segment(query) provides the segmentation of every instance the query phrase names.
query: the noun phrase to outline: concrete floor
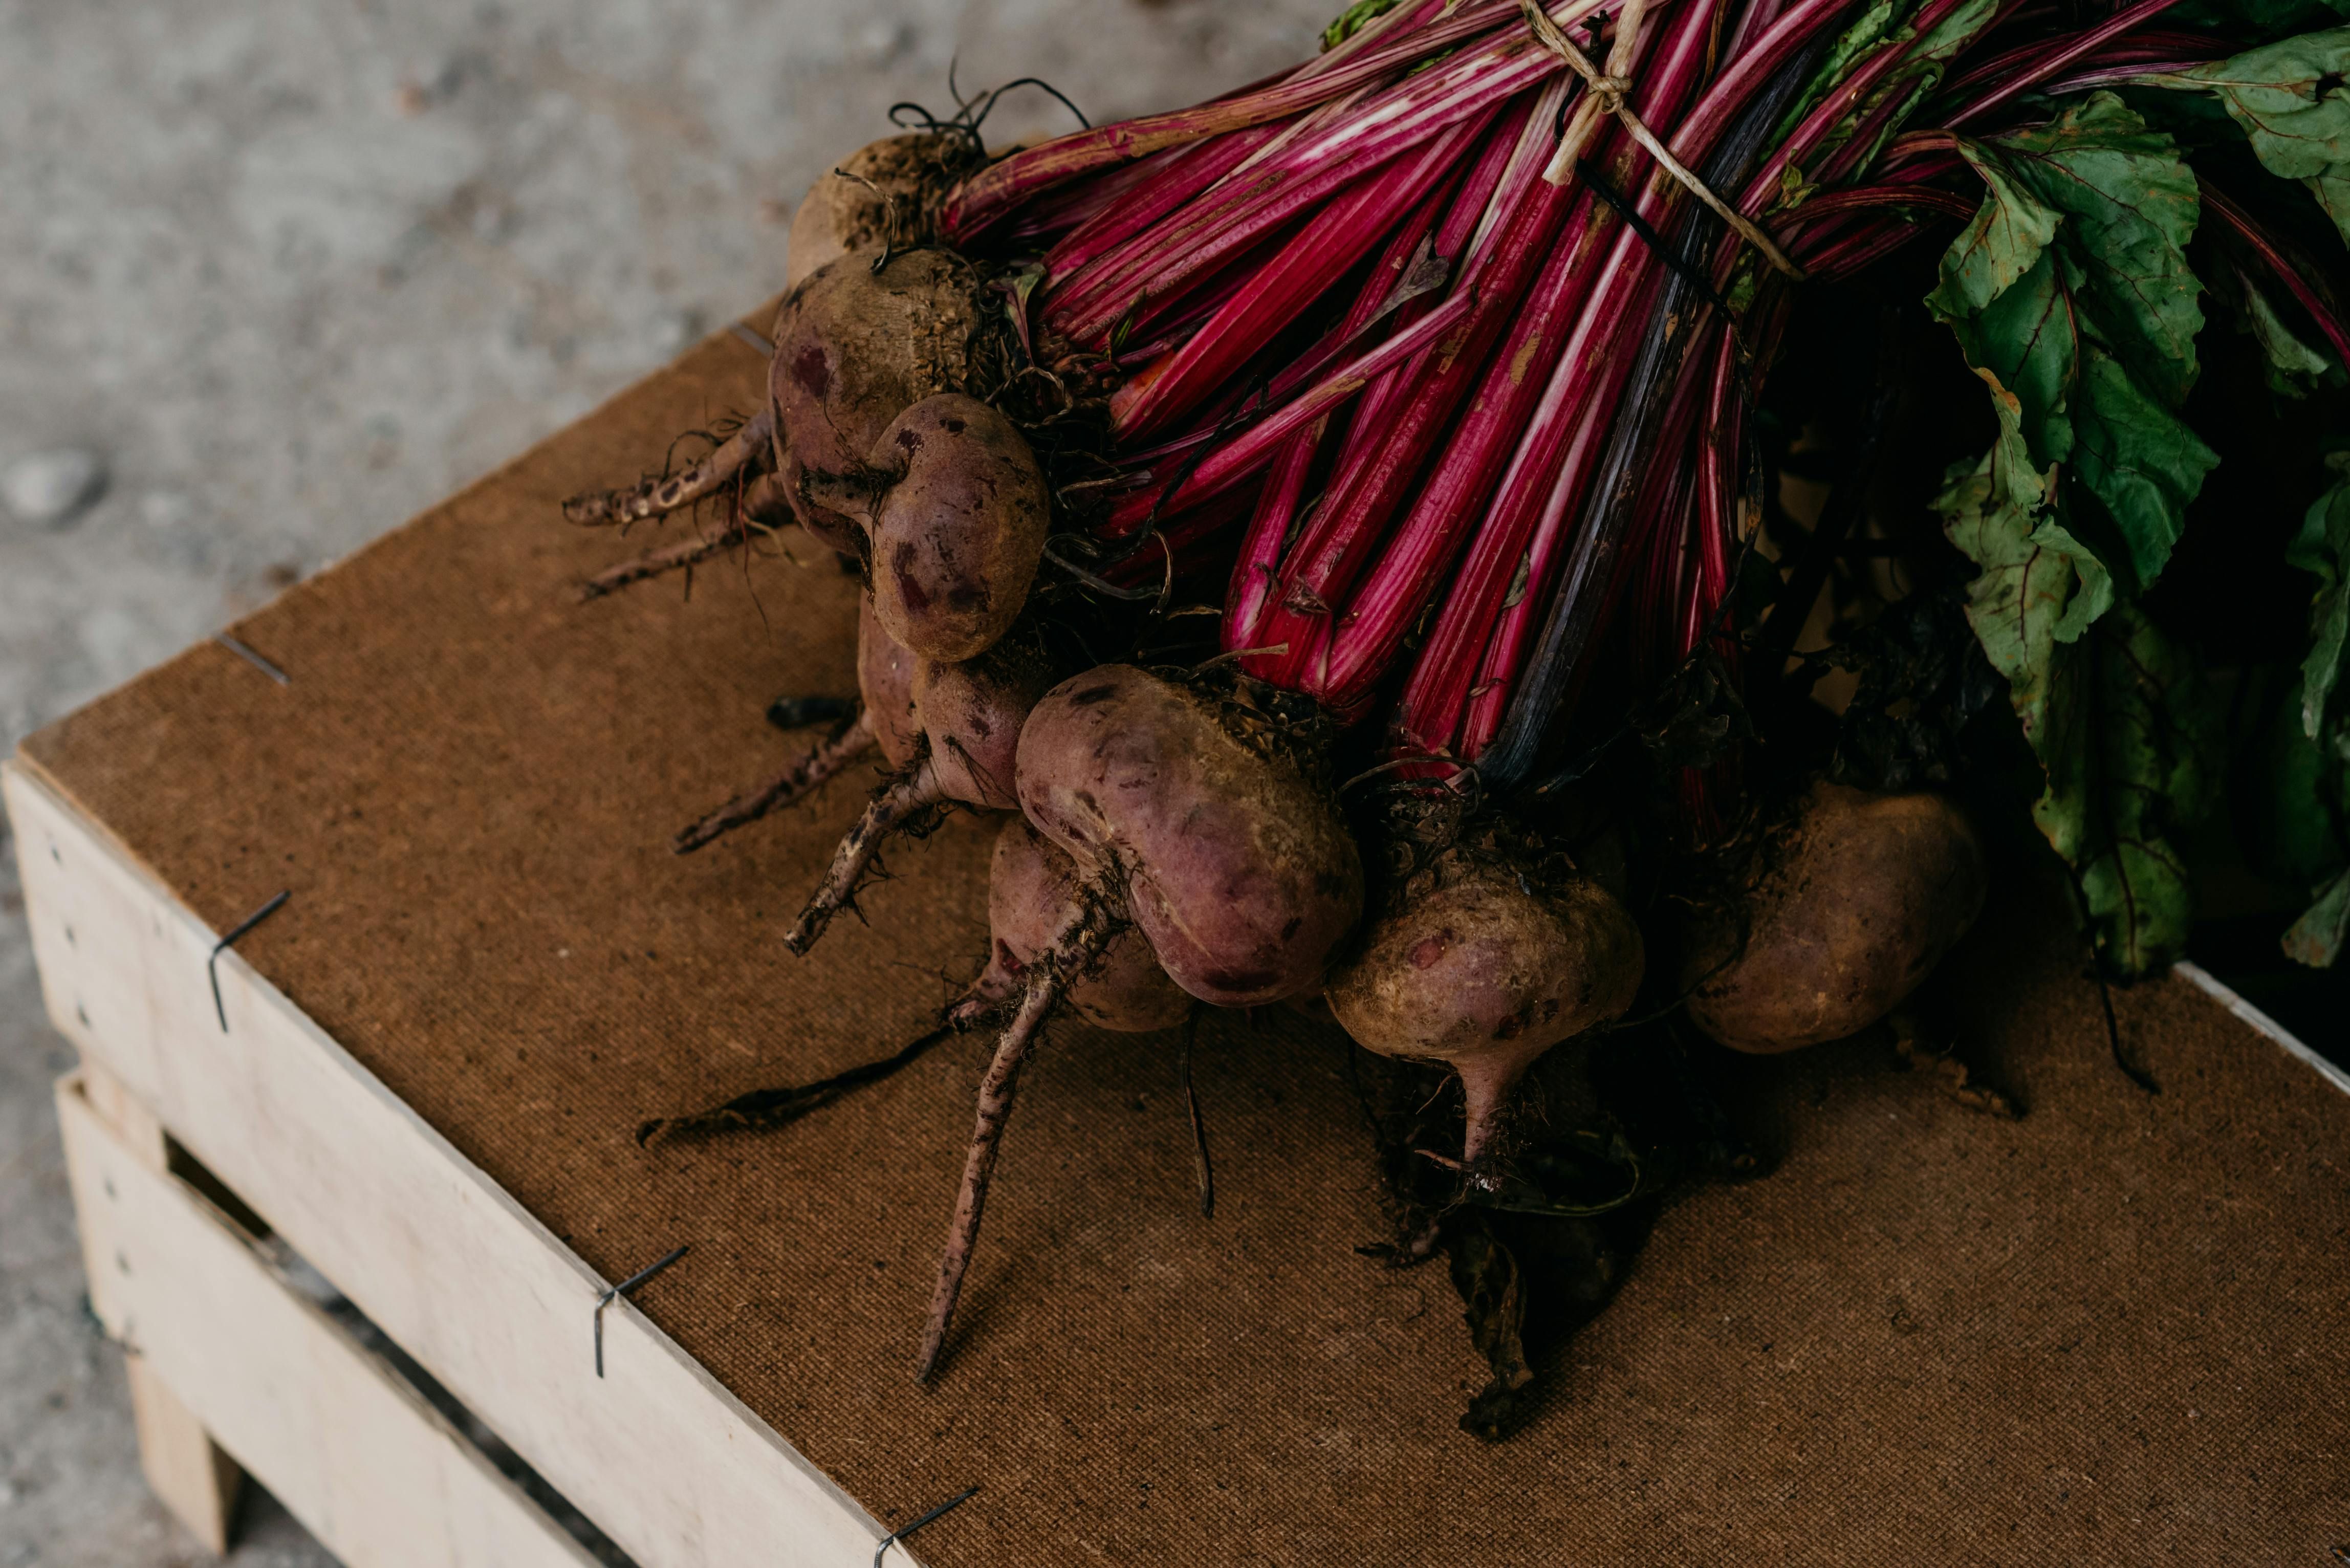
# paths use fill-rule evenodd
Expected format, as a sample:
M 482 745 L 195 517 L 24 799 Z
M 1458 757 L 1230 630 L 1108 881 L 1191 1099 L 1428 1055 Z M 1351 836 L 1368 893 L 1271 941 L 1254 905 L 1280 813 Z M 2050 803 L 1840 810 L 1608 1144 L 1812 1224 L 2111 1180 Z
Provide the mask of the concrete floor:
M 1098 119 L 1196 99 L 1303 56 L 1336 0 L 0 0 L 0 485 L 37 516 L 0 512 L 0 746 L 94 697 L 380 532 L 560 424 L 778 287 L 789 203 L 830 161 L 877 134 L 893 99 L 946 105 L 949 64 L 965 86 L 1044 76 Z M 139 1568 L 203 1560 L 140 1482 L 120 1358 L 91 1329 L 47 1087 L 72 1055 L 43 1021 L 10 854 L 0 870 L 0 1563 Z M 82 509 L 44 522 L 23 458 L 62 451 L 96 456 L 105 488 Z M 265 1499 L 232 1563 L 307 1568 L 332 1561 Z M 1005 102 L 990 139 L 1063 128 L 1066 111 L 1032 91 Z

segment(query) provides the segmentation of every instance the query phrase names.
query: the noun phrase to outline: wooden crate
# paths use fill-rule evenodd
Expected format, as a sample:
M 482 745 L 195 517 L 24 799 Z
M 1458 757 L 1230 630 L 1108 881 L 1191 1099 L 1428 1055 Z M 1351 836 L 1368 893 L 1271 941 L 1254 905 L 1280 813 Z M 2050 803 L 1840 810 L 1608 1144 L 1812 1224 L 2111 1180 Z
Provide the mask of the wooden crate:
M 213 1552 L 227 1549 L 244 1476 L 250 1472 L 349 1568 L 533 1568 L 597 1560 L 413 1384 L 286 1276 L 287 1247 L 363 1308 L 380 1332 L 443 1384 L 601 1532 L 645 1564 L 868 1562 L 887 1531 L 620 1297 L 601 1311 L 601 1375 L 592 1368 L 601 1278 L 231 950 L 121 844 L 20 761 L 0 762 L 0 790 L 15 832 L 35 954 L 52 1022 L 82 1055 L 56 1092 L 94 1314 L 125 1353 L 144 1471 L 159 1497 Z M 773 303 L 707 340 L 698 352 L 756 363 Z
M 603 1313 L 604 1376 L 592 1375 L 592 1319 L 602 1280 L 234 954 L 216 964 L 228 1029 L 214 1017 L 207 963 L 216 939 L 92 825 L 19 766 L 0 774 L 22 857 L 26 904 L 51 1017 L 84 1057 L 57 1090 L 94 1311 L 130 1357 L 144 1466 L 160 1496 L 215 1551 L 226 1541 L 238 1470 L 250 1470 L 350 1567 L 582 1563 L 592 1560 L 463 1435 L 285 1280 L 215 1197 L 225 1189 L 348 1295 L 594 1521 L 646 1563 L 861 1561 L 887 1532 L 620 1298 Z
M 2251 1013 L 2196 971 L 2124 998 L 2126 1022 L 2176 1029 L 2157 1065 L 2225 1095 L 2140 1104 L 2106 1064 L 2093 988 L 2043 961 L 2033 984 L 2065 993 L 2012 1009 L 2054 1111 L 2014 1132 L 1969 1120 L 1923 1085 L 1866 1081 L 1798 1170 L 1685 1205 L 1595 1342 L 1571 1376 L 1607 1408 L 1559 1417 L 1531 1448 L 1482 1449 L 1451 1429 L 1453 1384 L 1475 1369 L 1440 1279 L 1408 1314 L 1388 1310 L 1399 1289 L 1351 1251 L 1378 1210 L 1317 1044 L 1274 1042 L 1249 1094 L 1317 1096 L 1323 1128 L 1225 1106 L 1234 1213 L 1205 1244 L 1160 1219 L 1151 1251 L 1059 1236 L 1016 1210 L 1043 1168 L 1023 1146 L 986 1267 L 1013 1251 L 1115 1314 L 1153 1322 L 1118 1293 L 1213 1264 L 1239 1282 L 1152 1306 L 1182 1332 L 1129 1353 L 1124 1335 L 1031 1350 L 1021 1386 L 993 1390 L 974 1376 L 913 1397 L 895 1342 L 807 1397 L 868 1399 L 923 1441 L 1003 1403 L 1025 1421 L 989 1429 L 990 1495 L 930 1539 L 952 1561 L 1453 1561 L 1443 1508 L 1465 1497 L 1496 1529 L 1478 1561 L 1527 1561 L 1555 1536 L 1570 1554 L 1622 1561 L 1863 1562 L 1891 1542 L 1937 1551 L 1950 1520 L 1970 1541 L 1950 1561 L 2022 1561 L 1999 1545 L 2042 1532 L 2077 1562 L 2131 1561 L 2150 1543 L 2192 1559 L 2224 1540 L 2243 1562 L 2296 1562 L 2350 1532 L 2350 1465 L 2334 1371 L 2345 1364 L 2341 1194 L 2309 1160 L 2350 1163 L 2350 1078 L 2306 1053 L 2289 1064 Z M 29 752 L 0 769 L 48 1012 L 84 1059 L 57 1092 L 95 1312 L 130 1357 L 144 1462 L 159 1493 L 211 1545 L 225 1540 L 244 1470 L 350 1565 L 583 1563 L 590 1553 L 398 1369 L 286 1276 L 296 1253 L 642 1568 L 868 1563 L 889 1527 L 959 1489 L 910 1459 L 879 1468 L 892 1494 L 855 1499 L 776 1429 L 793 1406 L 771 1386 L 737 1395 L 625 1298 L 603 1314 L 603 1375 L 593 1367 L 595 1304 L 650 1235 L 592 1265 L 515 1198 L 234 950 L 219 955 L 220 894 L 208 919 Z M 2259 1386 L 2260 1410 L 2134 1409 L 2132 1356 L 2176 1337 L 2141 1301 L 2073 1387 L 2074 1323 L 2101 1312 L 1954 1211 L 1999 1181 L 2036 1202 L 2051 1246 L 2102 1246 L 2083 1263 L 2106 1289 L 2197 1290 L 2198 1319 L 2259 1308 L 2271 1282 L 2202 1275 L 2186 1251 L 2298 1246 L 2295 1312 L 2215 1339 L 2210 1381 Z M 723 334 L 598 417 L 587 483 L 622 476 L 717 383 L 756 387 L 758 358 Z M 2143 1189 L 2176 1205 L 2248 1115 L 2308 1146 L 2253 1185 L 2300 1208 L 2228 1210 L 2115 1235 L 2106 1210 Z M 945 1212 L 969 1087 L 945 1072 L 863 1127 L 913 1115 L 938 1170 L 907 1178 L 920 1210 L 874 1219 L 918 1269 Z M 887 895 L 967 925 L 984 846 L 973 839 Z M 1099 1116 L 1132 1093 L 1062 1080 L 1030 1117 Z M 1770 1276 L 1742 1247 L 1773 1226 L 1811 1236 L 1800 1273 Z M 1266 1366 L 1302 1369 L 1235 1428 L 1222 1402 Z M 2097 1160 L 2095 1202 L 2068 1207 L 2067 1183 L 2012 1173 Z M 2075 1519 L 2073 1484 L 2026 1495 L 2059 1454 L 2108 1513 Z M 1071 1191 L 1151 1164 L 1113 1136 Z M 1850 1059 L 1842 1060 L 1789 1092 L 1807 1105 L 1852 1076 Z M 1979 1323 L 2009 1312 L 2031 1352 L 2009 1356 Z M 2031 1303 L 1977 1282 L 1995 1266 L 2037 1282 Z M 1852 1153 L 1891 1117 L 1932 1137 Z M 130 703 L 106 742 L 137 753 L 147 719 Z M 1302 1223 L 1315 1248 L 1308 1264 L 1265 1257 Z M 1091 1446 L 1145 1397 L 1127 1452 Z M 973 1365 L 1014 1337 L 975 1313 Z M 876 987 L 840 1004 L 880 1012 L 920 1006 Z M 799 878 L 822 857 L 822 822 L 798 828 Z M 1227 1453 L 1256 1455 L 1230 1491 L 1208 1469 Z M 1145 1479 L 1164 1449 L 1158 1494 L 1191 1501 L 1150 1514 Z M 1414 1508 L 1365 1485 L 1434 1487 Z M 1725 1338 L 1751 1308 L 1761 1352 Z M 1810 1514 L 1789 1510 L 1798 1481 L 1826 1495 Z M 835 1474 L 853 1450 L 818 1421 Z M 1129 1367 L 1134 1385 L 1103 1392 L 1103 1367 Z M 1943 1411 L 1975 1423 L 1936 1447 Z M 1188 1186 L 1188 1159 L 1169 1158 L 1168 1190 Z M 1126 1513 L 1094 1527 L 1113 1488 Z M 580 1146 L 608 1158 L 625 1131 Z M 131 769 L 177 766 L 168 747 Z

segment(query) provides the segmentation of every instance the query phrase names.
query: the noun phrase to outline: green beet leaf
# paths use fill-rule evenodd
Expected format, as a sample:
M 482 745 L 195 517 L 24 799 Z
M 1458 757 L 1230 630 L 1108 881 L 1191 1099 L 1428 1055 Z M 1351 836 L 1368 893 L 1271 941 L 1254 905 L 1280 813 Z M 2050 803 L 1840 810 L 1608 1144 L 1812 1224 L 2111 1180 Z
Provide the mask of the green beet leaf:
M 2033 814 L 2044 836 L 2073 867 L 2098 953 L 2109 971 L 2126 976 L 2145 976 L 2183 952 L 2192 916 L 2191 888 L 2174 836 L 2200 819 L 2216 800 L 2222 748 L 2220 707 L 2189 654 L 2162 635 L 2134 604 L 2122 604 L 2059 657 L 2052 675 L 2043 762 L 2048 784 Z
M 2162 569 L 2185 524 L 2186 510 L 2219 458 L 2175 412 L 2149 396 L 2140 382 L 2094 342 L 2085 346 L 2074 452 L 2074 472 L 2119 525 L 2137 583 L 2150 584 Z
M 2020 430 L 2035 464 L 2044 466 L 2067 462 L 2074 445 L 2071 406 L 2079 373 L 2080 326 L 2073 296 L 2063 285 L 2054 252 L 2044 249 L 2014 284 L 1974 314 L 1950 323 L 1970 366 L 2017 399 Z
M 2016 178 L 2063 217 L 2064 251 L 2079 267 L 2074 289 L 2125 363 L 2170 406 L 2183 402 L 2197 376 L 2195 340 L 2204 322 L 2199 300 L 2202 286 L 2189 265 L 2184 250 L 2196 230 L 2200 206 L 2198 184 L 2169 135 L 2151 129 L 2116 97 L 2102 92 L 2066 110 L 2047 125 L 1998 139 L 1996 146 Z
M 1986 372 L 1979 372 L 1990 385 L 2001 427 L 2001 437 L 1980 464 L 1954 481 L 1936 502 L 1951 542 L 1980 568 L 1969 588 L 1968 618 L 1994 669 L 2008 681 L 2012 701 L 2036 752 L 2047 740 L 2049 701 L 2058 645 L 2074 641 L 2114 604 L 2113 580 L 2101 564 L 2060 524 L 2053 512 L 2054 475 L 2035 472 L 2022 435 L 2021 402 Z
M 2074 875 L 2102 960 L 2118 973 L 2142 975 L 2182 950 L 2192 907 L 2186 874 L 2170 836 L 2208 811 L 2214 796 L 2220 747 L 2217 710 L 2193 662 L 2130 605 L 2116 603 L 2112 577 L 2061 522 L 2062 493 L 2052 472 L 2035 471 L 2025 441 L 2022 401 L 1985 372 L 2001 424 L 2001 437 L 1981 464 L 1956 476 L 1937 502 L 1951 542 L 1980 568 L 1969 589 L 1968 618 L 1991 662 L 2009 682 L 2010 699 L 2045 777 L 2033 821 Z
M 2010 179 L 2000 164 L 1970 142 L 1961 147 L 1986 184 L 1987 195 L 1981 207 L 1940 260 L 1940 284 L 1925 300 L 1940 320 L 1956 321 L 1981 313 L 2033 269 L 2057 232 L 2060 214 L 2037 200 L 2021 182 Z
M 2281 941 L 2284 953 L 2293 961 L 2314 968 L 2330 968 L 2339 957 L 2346 939 L 2350 939 L 2350 871 L 2346 871 L 2322 890 L 2314 903 L 2289 929 Z
M 2346 645 L 2350 647 L 2350 478 L 2340 479 L 2310 506 L 2299 533 L 2287 548 L 2287 563 L 2314 575 L 2320 582 L 2312 610 L 2313 644 L 2303 670 L 2303 723 L 2305 735 L 2314 740 L 2321 735 L 2329 701 L 2339 683 Z M 2350 474 L 2350 453 L 2336 453 L 2327 461 L 2338 474 Z
M 2042 126 L 1960 148 L 1986 183 L 1985 203 L 1942 258 L 1940 281 L 1927 302 L 1952 327 L 1970 363 L 2016 399 L 2020 431 L 2035 465 L 2062 464 L 2110 521 L 2117 546 L 2105 566 L 2136 588 L 2149 585 L 2168 563 L 2190 504 L 2217 457 L 2178 416 L 2199 372 L 2195 341 L 2204 323 L 2199 285 L 2184 254 L 2199 216 L 2199 188 L 2173 142 L 2110 93 L 2096 93 Z
M 2160 78 L 2162 85 L 2209 91 L 2217 96 L 2246 134 L 2254 153 L 2273 175 L 2305 182 L 2346 239 L 2350 241 L 2350 88 L 2343 79 L 2350 70 L 2350 27 L 2339 27 L 2292 37 L 2247 51 L 2213 65 Z
M 2239 269 L 2236 275 L 2241 298 L 2242 324 L 2262 350 L 2270 389 L 2285 397 L 2299 398 L 2336 377 L 2335 361 L 2324 351 L 2303 340 L 2277 311 L 2263 291 Z

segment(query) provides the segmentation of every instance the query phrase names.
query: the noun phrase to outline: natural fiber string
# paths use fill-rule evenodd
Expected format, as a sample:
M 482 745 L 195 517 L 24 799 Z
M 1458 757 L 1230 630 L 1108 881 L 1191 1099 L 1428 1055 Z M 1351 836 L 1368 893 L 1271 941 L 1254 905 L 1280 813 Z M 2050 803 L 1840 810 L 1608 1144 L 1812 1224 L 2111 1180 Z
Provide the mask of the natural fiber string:
M 1785 275 L 1800 282 L 1804 274 L 1757 224 L 1718 197 L 1695 172 L 1681 163 L 1636 114 L 1627 100 L 1633 85 L 1628 78 L 1647 0 L 1625 0 L 1603 74 L 1534 0 L 1519 0 L 1520 8 L 1537 41 L 1558 57 L 1584 79 L 1586 88 L 1543 177 L 1554 185 L 1563 185 L 1575 177 L 1577 163 L 1603 116 L 1614 114 L 1637 144 L 1648 151 L 1662 168 Z

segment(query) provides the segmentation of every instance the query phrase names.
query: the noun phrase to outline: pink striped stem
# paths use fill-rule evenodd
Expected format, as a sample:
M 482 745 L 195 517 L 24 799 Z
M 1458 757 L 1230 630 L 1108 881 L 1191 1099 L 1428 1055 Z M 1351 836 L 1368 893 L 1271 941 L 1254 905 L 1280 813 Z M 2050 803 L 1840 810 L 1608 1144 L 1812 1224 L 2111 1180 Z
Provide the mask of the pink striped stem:
M 1430 191 L 1440 192 L 1456 180 L 1455 165 L 1484 126 L 1471 119 L 1439 132 L 1418 154 L 1398 158 L 1377 175 L 1326 205 L 1268 264 L 1251 272 L 1249 285 L 1220 308 L 1144 388 L 1122 388 L 1111 400 L 1112 431 L 1121 441 L 1145 438 L 1181 417 L 1261 351 L 1383 239 L 1388 240 L 1389 263 L 1398 276 L 1434 215 Z M 1416 207 L 1420 214 L 1415 223 L 1405 218 Z
M 1412 385 L 1351 469 L 1335 475 L 1322 509 L 1284 562 L 1279 602 L 1264 640 L 1290 642 L 1290 655 L 1268 678 L 1320 695 L 1331 686 L 1331 661 L 1342 649 L 1359 658 L 1362 644 L 1352 628 L 1357 608 L 1349 605 L 1346 627 L 1332 621 L 1387 532 L 1388 524 L 1443 441 L 1442 463 L 1456 466 L 1476 450 L 1498 452 L 1532 400 L 1502 393 L 1490 421 L 1455 431 L 1456 418 L 1471 393 L 1496 381 L 1494 350 L 1509 335 L 1514 348 L 1503 363 L 1523 369 L 1573 308 L 1586 247 L 1558 244 L 1579 199 L 1588 211 L 1587 193 L 1538 181 L 1497 234 L 1494 263 L 1481 286 L 1478 309 L 1454 336 L 1414 362 Z M 1538 171 L 1549 140 L 1550 116 L 1539 116 L 1526 161 Z M 1386 611 L 1409 622 L 1419 611 L 1398 603 Z
M 1951 130 L 1962 127 L 2045 81 L 2061 75 L 2077 62 L 2091 56 L 2113 39 L 2134 29 L 2177 4 L 2178 0 L 2142 0 L 2082 34 L 2068 47 L 2046 55 L 1942 119 L 1943 126 Z
M 1397 24 L 1367 29 L 1332 52 L 1257 91 L 1181 109 L 1082 130 L 1011 155 L 968 179 L 950 196 L 941 218 L 947 238 L 966 245 L 1036 194 L 1074 178 L 1112 168 L 1166 148 L 1288 117 L 1390 77 L 1426 58 L 1515 22 L 1514 8 L 1497 0 L 1481 0 L 1445 16 L 1440 0 L 1413 6 Z
M 1525 588 L 1515 603 L 1503 605 L 1461 708 L 1453 753 L 1471 762 L 1482 755 L 1501 732 L 1519 681 L 1538 639 L 1601 463 L 1606 444 L 1596 431 L 1579 472 L 1563 471 L 1567 483 L 1555 487 L 1525 555 Z M 1698 389 L 1697 378 L 1689 378 L 1675 390 L 1675 410 Z M 1636 306 L 1635 317 L 1645 322 L 1654 297 L 1653 286 Z M 1621 381 L 1605 400 L 1612 413 L 1621 400 Z M 1627 342 L 1616 356 L 1625 361 L 1627 378 L 1633 352 Z M 1613 606 L 1621 596 L 1610 594 L 1606 601 Z
M 1210 188 L 1282 130 L 1283 125 L 1275 121 L 1159 153 L 1130 167 L 1156 174 L 1150 182 L 1109 202 L 1059 241 L 1045 256 L 1045 265 L 1052 278 L 1068 277 L 1101 255 L 1142 234 Z M 1115 174 L 1102 178 L 1101 184 L 1118 177 Z

